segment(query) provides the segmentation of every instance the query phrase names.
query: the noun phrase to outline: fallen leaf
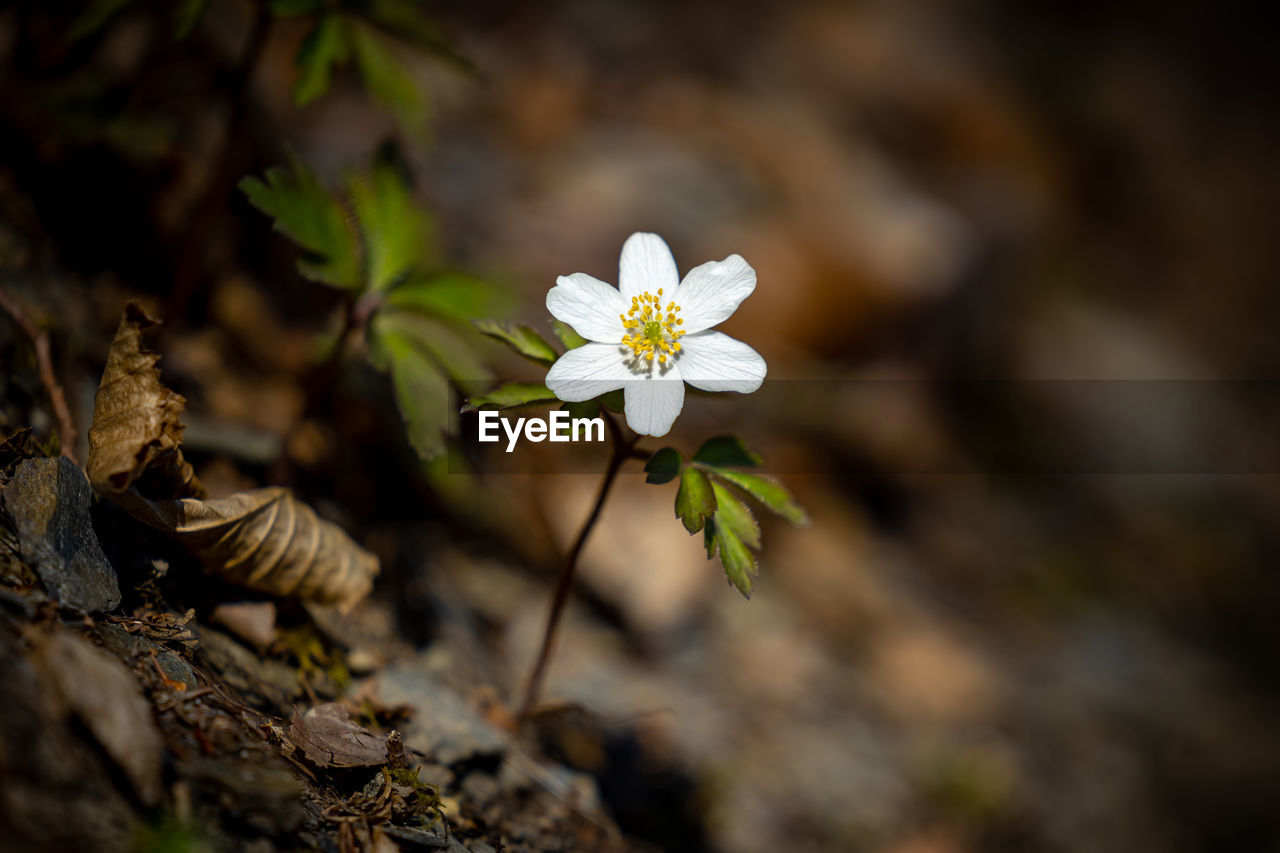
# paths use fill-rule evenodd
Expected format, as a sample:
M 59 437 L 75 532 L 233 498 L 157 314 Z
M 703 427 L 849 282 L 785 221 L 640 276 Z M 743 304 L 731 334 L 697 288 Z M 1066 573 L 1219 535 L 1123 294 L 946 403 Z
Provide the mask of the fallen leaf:
M 313 510 L 282 487 L 268 487 L 207 501 L 192 499 L 153 501 L 131 492 L 116 499 L 135 519 L 169 533 L 211 574 L 238 585 L 274 595 L 291 596 L 320 603 L 334 603 L 345 611 L 367 595 L 380 566 L 376 557 L 354 542 L 340 527 L 319 518 Z
M 48 685 L 54 705 L 62 714 L 75 713 L 129 779 L 141 800 L 148 806 L 158 803 L 161 792 L 164 746 L 148 702 L 140 692 L 130 671 L 116 658 L 77 634 L 61 630 L 33 640 L 33 661 L 42 674 L 42 681 Z
M 133 302 L 127 305 L 113 343 L 95 403 L 94 421 L 90 429 L 89 479 L 95 491 L 117 503 L 137 520 L 170 534 L 211 574 L 241 586 L 271 594 L 337 605 L 345 611 L 369 593 L 379 561 L 335 525 L 322 519 L 284 488 L 267 488 L 238 493 L 218 500 L 203 500 L 206 493 L 181 453 L 182 428 L 178 420 L 186 401 L 162 385 L 156 365 L 159 356 L 142 348 L 142 331 L 158 323 Z
M 353 767 L 382 765 L 388 761 L 388 754 L 385 739 L 353 723 L 346 708 L 336 703 L 326 703 L 309 709 L 304 715 L 295 711 L 287 736 L 289 741 L 297 748 L 302 750 L 307 759 L 317 766 Z
M 95 400 L 93 420 L 88 435 L 90 450 L 86 470 L 95 492 L 106 495 L 125 491 L 147 471 L 172 489 L 166 497 L 203 497 L 206 493 L 180 451 L 183 427 L 178 419 L 185 407 L 185 398 L 164 387 L 156 366 L 160 355 L 143 348 L 142 335 L 145 330 L 159 324 L 135 302 L 128 302 L 109 352 L 107 363 Z

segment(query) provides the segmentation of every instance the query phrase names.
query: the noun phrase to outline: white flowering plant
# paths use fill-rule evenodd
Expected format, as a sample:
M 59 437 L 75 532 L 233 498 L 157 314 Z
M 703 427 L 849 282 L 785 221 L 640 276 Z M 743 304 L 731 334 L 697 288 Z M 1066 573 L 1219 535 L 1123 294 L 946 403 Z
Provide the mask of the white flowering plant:
M 563 354 L 529 326 L 480 321 L 477 328 L 528 359 L 549 368 L 544 382 L 510 383 L 468 401 L 466 408 L 503 408 L 560 400 L 576 415 L 601 414 L 613 435 L 614 448 L 594 507 L 571 550 L 550 612 L 541 652 L 526 694 L 526 711 L 536 698 L 556 627 L 580 553 L 621 466 L 630 459 L 643 459 L 648 484 L 678 483 L 674 512 L 690 535 L 702 532 L 708 559 L 718 555 L 730 584 L 749 599 L 757 571 L 756 553 L 761 547 L 760 529 L 747 497 L 796 525 L 808 522 L 805 512 L 777 480 L 742 470 L 760 465 L 762 458 L 734 436 L 717 436 L 705 441 L 688 460 L 673 446 L 650 452 L 638 447 L 641 438 L 666 436 L 684 407 L 686 383 L 702 391 L 752 393 L 760 387 L 767 373 L 766 361 L 750 346 L 716 330 L 756 288 L 756 272 L 739 254 L 697 266 L 680 279 L 670 248 L 658 235 L 636 232 L 622 246 L 617 287 L 583 273 L 561 276 L 545 298 Z M 621 411 L 629 436 L 613 417 Z

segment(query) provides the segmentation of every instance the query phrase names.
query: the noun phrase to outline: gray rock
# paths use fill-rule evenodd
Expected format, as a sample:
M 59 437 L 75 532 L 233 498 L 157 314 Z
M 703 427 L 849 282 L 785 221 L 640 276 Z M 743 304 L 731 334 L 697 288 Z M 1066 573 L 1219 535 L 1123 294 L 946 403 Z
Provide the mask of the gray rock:
M 20 556 L 37 574 L 51 597 L 63 605 L 91 612 L 111 611 L 118 606 L 121 598 L 115 571 L 107 560 L 93 528 L 90 513 L 92 494 L 87 478 L 75 464 L 65 457 L 54 459 L 27 459 L 18 464 L 14 476 L 3 490 L 4 509 L 18 535 Z
M 502 755 L 510 744 L 506 734 L 488 723 L 469 707 L 463 697 L 436 677 L 420 658 L 393 665 L 371 679 L 371 692 L 376 701 L 386 706 L 407 705 L 413 709 L 412 718 L 400 728 L 407 746 L 430 755 L 441 764 L 449 764 L 479 755 Z

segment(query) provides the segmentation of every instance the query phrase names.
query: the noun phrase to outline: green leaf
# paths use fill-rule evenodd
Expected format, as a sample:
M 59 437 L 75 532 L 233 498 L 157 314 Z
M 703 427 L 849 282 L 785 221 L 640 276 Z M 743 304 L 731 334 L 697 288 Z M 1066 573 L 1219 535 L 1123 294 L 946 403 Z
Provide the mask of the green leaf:
M 410 341 L 429 355 L 455 381 L 464 386 L 470 386 L 491 380 L 491 373 L 478 358 L 468 343 L 452 330 L 422 314 L 385 307 L 375 313 L 372 322 L 381 337 L 394 336 Z
M 404 275 L 420 258 L 429 243 L 430 221 L 424 212 L 414 205 L 407 183 L 391 163 L 379 163 L 370 175 L 362 175 L 352 181 L 350 189 L 352 200 L 363 234 L 366 251 L 366 276 L 369 289 L 374 292 L 383 291 Z
M 553 319 L 552 323 L 554 334 L 567 351 L 583 346 L 588 340 L 578 334 L 571 326 L 557 319 Z
M 520 355 L 543 366 L 551 366 L 559 356 L 553 347 L 532 328 L 523 324 L 505 324 L 489 319 L 478 319 L 473 321 L 476 328 L 483 334 L 501 342 Z
M 759 526 L 750 508 L 727 487 L 712 478 L 712 485 L 717 504 L 716 512 L 714 517 L 717 529 L 725 529 L 744 542 L 751 550 L 758 550 L 761 546 L 761 535 Z
M 298 244 L 305 251 L 298 263 L 301 273 L 308 278 L 357 292 L 361 289 L 363 282 L 360 266 L 360 247 L 357 236 L 348 224 L 346 211 L 339 202 L 323 188 L 314 174 L 296 157 L 291 157 L 291 168 L 274 167 L 266 171 L 264 181 L 252 176 L 244 178 L 238 185 L 252 204 L 275 219 L 275 228 Z
M 175 28 L 175 39 L 183 39 L 192 32 L 207 7 L 208 0 L 177 0 L 174 12 L 176 21 Z
M 722 565 L 729 581 L 746 599 L 750 598 L 753 585 L 752 579 L 757 573 L 756 563 L 753 555 L 744 542 L 725 526 L 717 524 L 715 534 Z
M 299 75 L 293 89 L 293 98 L 296 106 L 302 107 L 325 95 L 331 89 L 334 66 L 345 63 L 350 55 L 350 42 L 347 22 L 339 14 L 326 14 L 321 16 L 305 38 L 295 58 L 295 64 L 299 70 Z
M 361 23 L 351 27 L 351 40 L 357 64 L 367 87 L 375 99 L 394 112 L 399 121 L 410 131 L 420 131 L 425 124 L 427 113 L 426 101 L 416 81 L 405 65 L 397 45 L 380 36 L 371 26 Z
M 737 471 L 729 469 L 708 466 L 708 470 L 712 471 L 716 476 L 742 489 L 770 510 L 795 525 L 806 525 L 809 521 L 808 515 L 783 486 L 772 478 Z
M 643 467 L 647 474 L 646 483 L 664 484 L 674 479 L 680 472 L 683 461 L 681 454 L 675 448 L 664 447 L 653 454 Z
M 554 402 L 557 398 L 543 383 L 531 382 L 509 382 L 485 394 L 471 397 L 462 408 L 462 412 L 470 412 L 487 406 L 502 409 L 540 402 Z
M 749 450 L 740 438 L 730 435 L 722 435 L 711 438 L 704 442 L 693 457 L 694 461 L 714 466 L 746 466 L 753 467 L 759 465 L 762 460 L 759 454 Z
M 716 501 L 711 484 L 705 473 L 694 467 L 685 467 L 682 472 L 680 485 L 675 502 L 675 512 L 691 535 L 703 528 L 705 518 L 713 515 L 716 509 Z
M 72 23 L 69 33 L 69 39 L 74 42 L 96 32 L 108 23 L 110 19 L 134 1 L 132 0 L 93 0 L 83 12 Z
M 381 334 L 381 346 L 388 355 L 397 404 L 405 423 L 409 441 L 422 459 L 432 459 L 445 448 L 444 433 L 451 430 L 457 418 L 450 403 L 450 392 L 447 380 L 427 351 L 415 341 L 392 332 Z
M 297 17 L 311 14 L 320 10 L 324 5 L 325 0 L 270 0 L 269 9 L 272 15 L 279 18 Z
M 470 325 L 472 318 L 507 313 L 511 307 L 511 297 L 487 282 L 461 273 L 446 272 L 419 279 L 413 276 L 391 290 L 386 296 L 386 304 L 409 310 L 435 315 L 454 323 Z
M 603 407 L 615 413 L 619 413 L 624 410 L 625 398 L 623 389 L 617 389 L 614 391 L 608 392 L 602 395 L 598 398 Z
M 703 530 L 704 536 L 704 547 L 707 552 L 707 556 L 708 560 L 712 559 L 715 555 L 717 549 L 716 532 L 714 517 L 706 519 L 705 525 Z

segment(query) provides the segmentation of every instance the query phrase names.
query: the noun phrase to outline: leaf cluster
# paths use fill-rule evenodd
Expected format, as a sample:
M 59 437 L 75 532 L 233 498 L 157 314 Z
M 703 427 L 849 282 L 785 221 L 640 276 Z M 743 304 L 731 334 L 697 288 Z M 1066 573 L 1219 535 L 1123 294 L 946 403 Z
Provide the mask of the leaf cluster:
M 422 131 L 429 111 L 426 97 L 414 77 L 413 52 L 429 53 L 466 69 L 470 64 L 456 52 L 435 24 L 421 12 L 421 4 L 408 0 L 344 0 L 334 3 L 323 0 L 271 0 L 270 9 L 278 17 L 310 17 L 314 21 L 294 58 L 299 74 L 292 93 L 295 104 L 301 108 L 330 92 L 336 71 L 353 62 L 372 97 L 391 111 L 409 132 Z
M 808 524 L 808 515 L 777 480 L 766 476 L 745 472 L 737 469 L 758 466 L 763 460 L 737 437 L 726 435 L 709 438 L 687 462 L 676 448 L 665 447 L 654 453 L 645 465 L 646 483 L 663 484 L 679 479 L 674 512 L 690 535 L 702 531 L 708 560 L 718 553 L 729 582 L 749 599 L 758 569 L 755 553 L 761 549 L 761 530 L 752 509 L 743 498 L 748 496 L 765 508 L 795 525 Z
M 295 156 L 287 167 L 269 168 L 262 178 L 248 176 L 239 185 L 252 204 L 274 219 L 276 228 L 300 247 L 298 269 L 303 276 L 347 293 L 356 320 L 366 332 L 366 357 L 377 369 L 389 372 L 411 444 L 424 459 L 433 458 L 444 449 L 445 435 L 456 428 L 457 408 L 450 404 L 452 383 L 464 389 L 489 379 L 490 373 L 476 353 L 469 318 L 503 311 L 506 301 L 496 288 L 474 277 L 441 267 L 433 247 L 431 217 L 415 203 L 406 177 L 392 161 L 381 159 L 370 172 L 348 179 L 343 197 L 333 193 Z

